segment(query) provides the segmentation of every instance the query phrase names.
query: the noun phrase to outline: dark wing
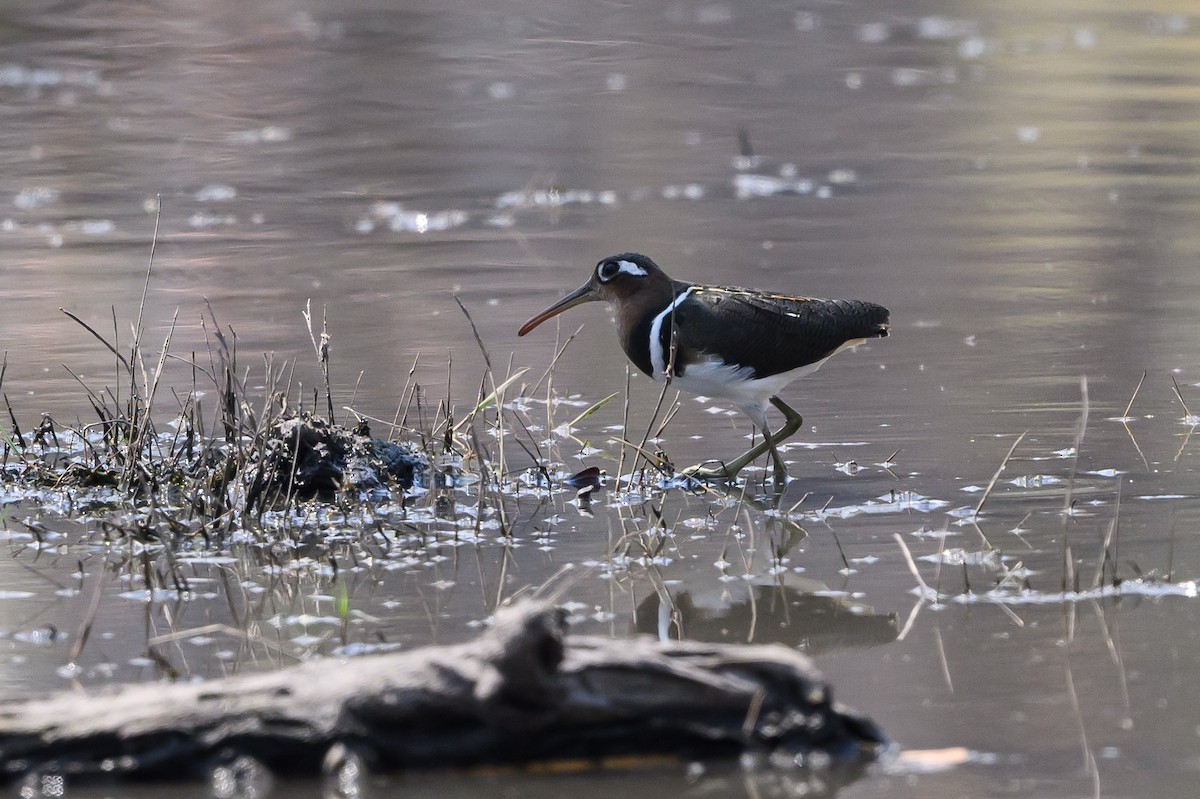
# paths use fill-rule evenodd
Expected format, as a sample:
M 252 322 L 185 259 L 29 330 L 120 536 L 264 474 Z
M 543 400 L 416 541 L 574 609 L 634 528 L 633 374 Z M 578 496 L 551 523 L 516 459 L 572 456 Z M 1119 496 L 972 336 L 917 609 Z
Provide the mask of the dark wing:
M 849 341 L 887 336 L 889 315 L 888 309 L 870 302 L 857 300 L 831 300 L 785 296 L 735 288 L 696 286 L 689 297 L 676 310 L 678 326 L 688 332 L 680 346 L 681 366 L 708 355 L 716 355 L 727 363 L 751 367 L 758 378 L 789 371 L 825 359 Z

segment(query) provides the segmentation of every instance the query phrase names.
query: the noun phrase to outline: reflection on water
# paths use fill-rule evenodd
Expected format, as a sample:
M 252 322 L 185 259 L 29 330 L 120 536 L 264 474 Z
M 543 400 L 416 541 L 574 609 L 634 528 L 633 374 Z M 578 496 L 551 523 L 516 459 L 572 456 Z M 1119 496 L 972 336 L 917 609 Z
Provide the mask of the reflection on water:
M 411 378 L 428 408 L 449 395 L 460 418 L 476 401 L 484 360 L 454 297 L 469 308 L 494 365 L 530 366 L 528 388 L 556 352 L 550 336 L 518 341 L 514 330 L 611 252 L 643 250 L 679 278 L 832 296 L 869 296 L 892 308 L 894 337 L 790 387 L 787 398 L 809 423 L 785 454 L 797 479 L 786 496 L 805 538 L 735 497 L 669 495 L 646 506 L 612 490 L 582 515 L 567 492 L 519 498 L 511 537 L 400 536 L 388 555 L 352 541 L 342 553 L 365 559 L 336 578 L 299 553 L 226 553 L 192 565 L 196 596 L 143 598 L 91 519 L 39 529 L 36 511 L 5 506 L 0 535 L 16 556 L 0 562 L 0 667 L 12 692 L 163 675 L 144 643 L 157 636 L 255 619 L 277 645 L 257 648 L 218 633 L 173 639 L 168 660 L 189 675 L 271 666 L 345 645 L 334 608 L 340 578 L 357 611 L 349 643 L 407 646 L 466 638 L 504 595 L 549 579 L 568 563 L 591 570 L 566 592 L 579 627 L 614 634 L 662 629 L 658 596 L 673 597 L 675 634 L 811 645 L 846 701 L 871 713 L 895 739 L 915 747 L 964 746 L 989 756 L 946 775 L 875 775 L 851 788 L 855 795 L 1090 794 L 1095 774 L 1105 792 L 1179 794 L 1193 786 L 1197 610 L 1182 590 L 1200 569 L 1193 413 L 1199 406 L 1200 291 L 1195 86 L 1200 84 L 1200 22 L 1191 6 L 946 2 L 744 7 L 719 0 L 643 6 L 431 3 L 299 2 L 132 5 L 117 1 L 11 3 L 0 12 L 0 348 L 8 353 L 0 389 L 26 430 L 47 410 L 62 424 L 87 424 L 90 406 L 70 370 L 92 386 L 113 383 L 111 354 L 57 310 L 65 308 L 126 346 L 131 319 L 143 318 L 155 353 L 179 311 L 171 349 L 183 360 L 206 349 L 205 297 L 246 356 L 272 351 L 308 393 L 322 381 L 300 314 L 308 298 L 330 321 L 335 406 L 391 420 Z M 582 324 L 548 381 L 559 402 L 531 406 L 523 419 L 567 475 L 595 465 L 615 473 L 623 429 L 646 430 L 659 390 L 635 374 L 626 411 L 617 400 L 580 423 L 573 440 L 547 433 L 626 384 L 626 366 L 605 312 L 592 306 L 561 327 L 560 342 Z M 659 443 L 678 464 L 743 450 L 750 426 L 726 408 L 685 398 Z M 102 575 L 95 631 L 75 669 L 67 657 Z M 933 599 L 922 599 L 893 535 L 905 539 Z M 193 373 L 169 369 L 161 397 L 192 389 Z M 161 225 L 144 313 L 139 312 L 157 210 Z M 1113 573 L 1148 589 L 1105 595 Z M 994 590 L 1054 601 L 975 601 Z M 252 393 L 269 384 L 260 367 L 247 374 Z M 1009 445 L 1029 432 L 992 484 Z M 29 639 L 52 624 L 62 639 Z
M 683 639 L 730 643 L 785 643 L 813 654 L 840 648 L 876 646 L 894 641 L 897 633 L 895 614 L 878 614 L 840 592 L 832 592 L 824 585 L 789 574 L 784 576 L 787 584 L 749 584 L 740 580 L 706 590 L 684 591 L 670 597 L 670 603 L 661 601 L 659 594 L 651 594 L 639 604 L 634 617 L 636 631 L 666 639 Z

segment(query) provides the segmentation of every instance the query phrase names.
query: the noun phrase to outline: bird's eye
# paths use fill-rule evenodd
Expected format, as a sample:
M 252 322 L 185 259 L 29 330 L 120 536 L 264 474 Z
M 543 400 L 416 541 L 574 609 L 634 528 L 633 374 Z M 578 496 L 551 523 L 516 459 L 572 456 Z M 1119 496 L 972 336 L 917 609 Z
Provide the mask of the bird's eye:
M 633 277 L 646 277 L 650 273 L 635 261 L 623 259 L 611 259 L 600 262 L 597 267 L 597 276 L 601 283 L 608 283 L 622 273 Z

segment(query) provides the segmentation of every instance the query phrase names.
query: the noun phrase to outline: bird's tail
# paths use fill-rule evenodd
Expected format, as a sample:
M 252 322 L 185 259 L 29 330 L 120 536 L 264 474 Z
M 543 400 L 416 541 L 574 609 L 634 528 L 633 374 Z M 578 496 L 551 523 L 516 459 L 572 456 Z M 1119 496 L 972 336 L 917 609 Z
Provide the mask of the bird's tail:
M 868 301 L 858 300 L 843 301 L 843 311 L 851 318 L 858 329 L 853 334 L 853 338 L 880 338 L 889 336 L 890 320 L 890 313 L 888 309 L 880 305 Z

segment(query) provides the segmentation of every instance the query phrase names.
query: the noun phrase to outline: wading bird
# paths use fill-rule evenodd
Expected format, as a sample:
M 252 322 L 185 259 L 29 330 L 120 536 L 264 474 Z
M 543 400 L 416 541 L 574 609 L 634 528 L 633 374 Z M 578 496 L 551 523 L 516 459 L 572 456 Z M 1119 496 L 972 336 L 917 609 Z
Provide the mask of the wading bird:
M 522 337 L 548 319 L 582 303 L 602 300 L 614 307 L 620 343 L 630 360 L 645 374 L 691 393 L 728 400 L 745 413 L 761 432 L 764 440 L 736 459 L 717 467 L 694 467 L 686 472 L 698 478 L 733 479 L 745 466 L 766 452 L 771 453 L 777 490 L 786 483 L 787 473 L 777 445 L 795 433 L 802 424 L 802 416 L 777 396 L 792 380 L 815 371 L 824 361 L 842 349 L 888 333 L 889 311 L 880 305 L 861 300 L 830 300 L 790 296 L 749 289 L 694 284 L 669 278 L 651 259 L 639 253 L 623 253 L 600 260 L 587 283 L 525 322 L 517 333 Z M 766 413 L 768 402 L 784 414 L 784 424 L 773 433 L 768 429 Z

